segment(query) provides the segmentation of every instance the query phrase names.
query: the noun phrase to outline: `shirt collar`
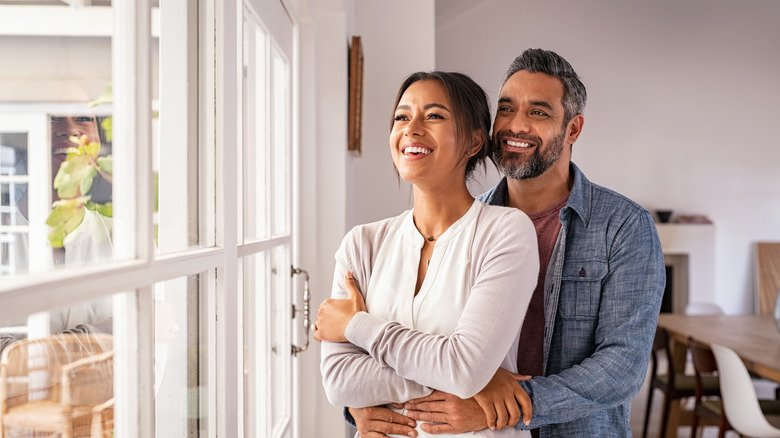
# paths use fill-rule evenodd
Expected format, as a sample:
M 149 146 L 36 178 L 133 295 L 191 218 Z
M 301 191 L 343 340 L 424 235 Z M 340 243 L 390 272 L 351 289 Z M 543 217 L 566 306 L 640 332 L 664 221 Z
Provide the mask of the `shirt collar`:
M 570 171 L 573 175 L 573 185 L 565 208 L 569 208 L 578 214 L 586 227 L 590 219 L 592 196 L 591 183 L 580 169 L 572 162 L 570 162 Z
M 573 175 L 573 185 L 567 203 L 561 211 L 562 217 L 565 210 L 570 209 L 577 213 L 586 226 L 589 222 L 591 209 L 592 193 L 590 189 L 591 183 L 578 167 L 572 162 L 570 162 L 570 171 Z M 505 201 L 508 193 L 507 178 L 503 177 L 496 187 L 491 191 L 487 193 L 484 202 L 493 205 L 505 205 Z

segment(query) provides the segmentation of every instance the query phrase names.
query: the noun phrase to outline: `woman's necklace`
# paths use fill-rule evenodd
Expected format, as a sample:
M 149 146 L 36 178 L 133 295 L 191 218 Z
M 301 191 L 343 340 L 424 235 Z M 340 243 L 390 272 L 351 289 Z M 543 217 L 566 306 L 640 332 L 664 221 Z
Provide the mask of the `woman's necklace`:
M 436 240 L 436 239 L 433 235 L 430 235 L 426 236 L 427 241 L 431 241 L 431 242 Z

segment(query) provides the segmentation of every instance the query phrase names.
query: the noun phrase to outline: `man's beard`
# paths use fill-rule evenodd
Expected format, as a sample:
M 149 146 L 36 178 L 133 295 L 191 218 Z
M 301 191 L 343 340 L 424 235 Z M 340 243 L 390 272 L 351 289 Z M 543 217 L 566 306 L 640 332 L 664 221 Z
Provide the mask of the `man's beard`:
M 548 147 L 544 148 L 544 145 L 540 137 L 523 134 L 516 134 L 508 130 L 500 131 L 494 135 L 493 159 L 498 169 L 510 179 L 526 179 L 538 177 L 556 163 L 562 153 L 565 134 L 565 126 L 558 135 L 550 140 Z M 516 140 L 532 142 L 536 144 L 536 148 L 532 155 L 525 162 L 521 162 L 522 154 L 515 152 L 508 152 L 502 149 L 501 139 L 505 137 L 511 137 Z

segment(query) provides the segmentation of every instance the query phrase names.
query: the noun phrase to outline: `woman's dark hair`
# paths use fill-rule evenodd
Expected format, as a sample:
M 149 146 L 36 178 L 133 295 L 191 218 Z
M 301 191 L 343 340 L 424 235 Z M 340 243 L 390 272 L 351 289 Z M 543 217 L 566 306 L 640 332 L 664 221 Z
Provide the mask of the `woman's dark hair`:
M 456 125 L 456 137 L 459 143 L 466 148 L 470 147 L 474 132 L 479 131 L 482 142 L 482 148 L 470 158 L 466 166 L 465 175 L 468 179 L 478 164 L 484 168 L 487 155 L 491 122 L 489 105 L 487 96 L 484 90 L 466 74 L 454 72 L 431 71 L 433 72 L 417 72 L 410 75 L 406 78 L 400 87 L 394 104 L 391 116 L 391 130 L 394 122 L 395 111 L 405 91 L 415 82 L 427 80 L 436 80 L 443 84 L 449 97 Z

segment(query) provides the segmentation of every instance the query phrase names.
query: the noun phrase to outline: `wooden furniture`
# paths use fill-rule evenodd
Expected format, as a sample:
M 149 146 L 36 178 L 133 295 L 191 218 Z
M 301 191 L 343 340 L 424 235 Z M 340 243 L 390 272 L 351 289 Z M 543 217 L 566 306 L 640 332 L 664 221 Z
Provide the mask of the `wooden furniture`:
M 113 398 L 92 408 L 92 413 L 91 438 L 114 438 L 113 428 L 114 422 L 114 400 Z
M 735 351 L 743 361 L 748 370 L 765 378 L 775 381 L 780 383 L 780 333 L 777 329 L 773 317 L 756 315 L 710 315 L 694 316 L 674 314 L 660 314 L 658 325 L 666 329 L 672 339 L 682 346 L 677 348 L 675 352 L 675 359 L 678 363 L 684 363 L 685 358 L 684 351 L 688 338 L 692 338 L 706 345 L 717 344 L 725 346 Z
M 653 397 L 655 390 L 661 390 L 663 397 L 661 423 L 658 435 L 662 438 L 666 436 L 673 401 L 694 396 L 696 387 L 694 375 L 684 374 L 684 366 L 679 365 L 672 357 L 672 346 L 666 330 L 658 326 L 651 351 L 651 379 L 646 408 L 646 412 L 642 437 L 647 437 Z M 719 391 L 717 378 L 710 377 L 705 379 L 705 395 L 717 395 Z M 663 355 L 668 365 L 666 372 L 661 372 L 658 367 Z
M 110 335 L 98 334 L 59 334 L 40 339 L 16 341 L 4 350 L 0 362 L 0 437 L 17 436 L 17 432 L 39 436 L 43 434 L 58 434 L 63 438 L 89 437 L 92 431 L 93 408 L 113 399 L 113 339 Z M 103 408 L 99 416 L 102 422 L 103 415 L 109 416 Z
M 757 307 L 757 312 L 761 315 L 773 315 L 775 305 L 780 285 L 780 242 L 760 242 L 755 244 L 756 284 L 756 288 L 757 295 L 756 299 Z

